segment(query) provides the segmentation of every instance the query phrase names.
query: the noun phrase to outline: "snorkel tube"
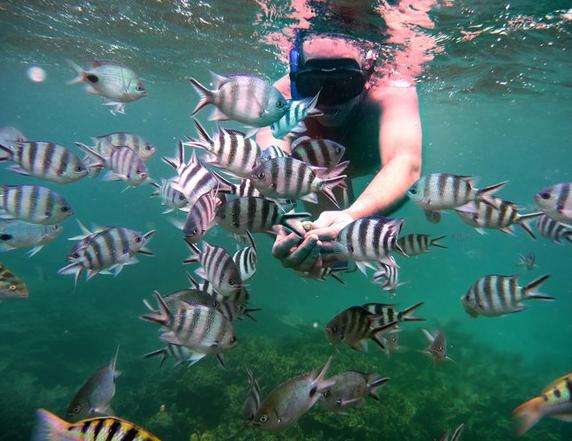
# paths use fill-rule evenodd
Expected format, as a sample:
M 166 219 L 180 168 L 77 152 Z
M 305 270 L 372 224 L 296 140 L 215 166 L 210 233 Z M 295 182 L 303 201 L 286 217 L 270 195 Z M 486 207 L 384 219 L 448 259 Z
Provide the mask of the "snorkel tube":
M 289 54 L 290 76 L 291 81 L 290 82 L 291 96 L 293 100 L 298 100 L 302 98 L 297 90 L 296 83 L 293 79 L 298 72 L 300 67 L 300 61 L 302 54 L 302 47 L 304 30 L 297 29 L 293 48 L 291 49 Z

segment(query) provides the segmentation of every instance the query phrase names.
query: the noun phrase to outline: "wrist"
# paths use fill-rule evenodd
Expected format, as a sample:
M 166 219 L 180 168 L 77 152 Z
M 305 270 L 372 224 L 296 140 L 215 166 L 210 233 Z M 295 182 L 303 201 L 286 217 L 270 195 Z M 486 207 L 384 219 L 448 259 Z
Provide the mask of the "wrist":
M 354 203 L 351 206 L 341 211 L 348 216 L 354 221 L 362 217 L 363 217 L 360 211 L 357 206 L 356 208 Z

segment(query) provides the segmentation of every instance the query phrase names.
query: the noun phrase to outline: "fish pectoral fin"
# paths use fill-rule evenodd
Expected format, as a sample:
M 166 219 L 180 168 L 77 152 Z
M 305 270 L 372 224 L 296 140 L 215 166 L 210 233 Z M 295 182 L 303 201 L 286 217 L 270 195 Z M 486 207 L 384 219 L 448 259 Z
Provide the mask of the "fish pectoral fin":
M 40 245 L 30 249 L 27 253 L 28 257 L 32 257 L 43 249 L 44 245 Z
M 26 170 L 24 169 L 20 166 L 15 164 L 8 167 L 6 168 L 11 171 L 25 176 L 29 176 L 31 174 Z
M 216 107 L 214 107 L 212 112 L 208 119 L 211 121 L 226 121 L 230 119 L 230 118 L 219 109 Z
M 101 180 L 104 181 L 116 181 L 121 180 L 126 178 L 112 171 L 108 171 L 102 176 Z
M 315 204 L 319 203 L 318 202 L 318 197 L 316 193 L 311 193 L 299 198 L 301 200 Z

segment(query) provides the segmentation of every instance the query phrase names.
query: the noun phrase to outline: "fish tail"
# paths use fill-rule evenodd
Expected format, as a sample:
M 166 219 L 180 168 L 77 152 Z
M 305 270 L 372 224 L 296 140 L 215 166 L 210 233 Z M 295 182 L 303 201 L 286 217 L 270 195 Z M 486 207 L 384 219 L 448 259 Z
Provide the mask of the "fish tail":
M 187 244 L 191 250 L 191 253 L 188 258 L 184 260 L 184 264 L 190 263 L 194 263 L 199 262 L 200 258 L 201 251 L 200 250 L 196 245 L 185 238 L 185 240 Z
M 505 186 L 508 182 L 508 180 L 489 186 L 488 186 L 476 191 L 476 195 L 475 199 L 479 198 L 484 199 L 487 201 L 490 201 L 490 196 Z
M 164 363 L 168 356 L 168 353 L 166 348 L 162 348 L 143 355 L 143 358 L 152 358 L 157 356 L 161 356 L 161 360 L 160 367 L 162 367 Z
M 409 307 L 398 313 L 398 321 L 405 321 L 403 322 L 412 321 L 425 321 L 425 319 L 416 317 L 413 316 L 413 314 L 417 308 L 418 308 L 424 304 L 424 302 L 420 302 L 416 304 Z
M 536 239 L 536 237 L 529 224 L 528 223 L 530 220 L 538 217 L 544 214 L 541 210 L 540 212 L 536 212 L 523 215 L 518 215 L 516 219 L 516 223 L 528 234 L 534 239 Z
M 168 327 L 172 320 L 173 316 L 167 305 L 162 297 L 158 291 L 154 291 L 154 294 L 157 300 L 159 310 L 153 312 L 149 314 L 143 315 L 140 318 L 143 320 L 151 322 L 160 324 L 162 326 Z
M 12 159 L 13 155 L 12 147 L 11 149 L 10 146 L 8 146 L 0 145 L 0 162 L 5 161 Z
M 68 433 L 68 429 L 70 424 L 47 410 L 41 409 L 36 410 L 36 425 L 30 441 L 65 441 L 80 440 L 80 434 L 76 434 Z
M 380 400 L 377 394 L 377 390 L 390 380 L 390 378 L 389 377 L 385 377 L 381 378 L 377 376 L 370 382 L 368 382 L 368 396 L 376 400 Z
M 75 145 L 86 153 L 89 158 L 95 159 L 96 162 L 90 165 L 90 169 L 91 168 L 95 167 L 100 168 L 104 166 L 106 162 L 106 159 L 92 148 L 80 142 L 75 142 Z
M 438 237 L 430 239 L 430 245 L 435 247 L 447 249 L 447 246 L 443 245 L 439 243 L 438 242 L 443 239 L 446 238 L 446 235 L 443 235 Z
M 513 416 L 518 420 L 517 434 L 521 435 L 528 431 L 532 427 L 542 418 L 542 405 L 543 401 L 541 397 L 536 397 L 518 406 L 513 412 Z
M 216 92 L 207 88 L 195 79 L 191 77 L 189 81 L 199 95 L 199 101 L 193 110 L 192 115 L 194 115 L 200 110 L 204 107 L 209 104 L 214 104 L 214 99 Z
M 336 187 L 341 186 L 345 184 L 346 175 L 342 175 L 340 176 L 327 178 L 322 180 L 322 183 L 320 191 L 325 197 L 337 207 L 340 208 L 333 191 Z
M 205 129 L 196 118 L 193 118 L 198 134 L 200 141 L 209 145 L 213 145 L 213 140 Z
M 538 288 L 551 276 L 549 275 L 544 275 L 534 280 L 524 287 L 524 297 L 528 299 L 551 300 L 555 300 L 555 298 L 551 296 L 541 293 L 534 291 Z
M 68 59 L 67 62 L 70 66 L 70 67 L 76 71 L 77 75 L 73 79 L 68 81 L 66 84 L 71 85 L 83 82 L 85 78 L 85 70 L 80 66 L 71 60 Z

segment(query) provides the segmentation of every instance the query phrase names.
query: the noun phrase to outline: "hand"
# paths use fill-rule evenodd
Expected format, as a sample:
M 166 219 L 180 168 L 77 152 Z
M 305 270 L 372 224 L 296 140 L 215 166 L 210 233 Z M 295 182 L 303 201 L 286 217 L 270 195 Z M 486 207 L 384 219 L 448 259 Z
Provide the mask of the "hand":
M 294 233 L 288 233 L 282 227 L 278 232 L 272 251 L 273 255 L 281 261 L 283 266 L 287 268 L 291 268 L 301 272 L 310 272 L 316 267 L 321 265 L 320 247 L 318 244 L 318 236 L 310 234 L 303 238 Z
M 322 212 L 316 221 L 306 224 L 307 233 L 305 237 L 316 236 L 321 240 L 335 240 L 342 229 L 355 220 L 353 216 L 349 214 L 345 209 L 341 211 L 328 211 Z

